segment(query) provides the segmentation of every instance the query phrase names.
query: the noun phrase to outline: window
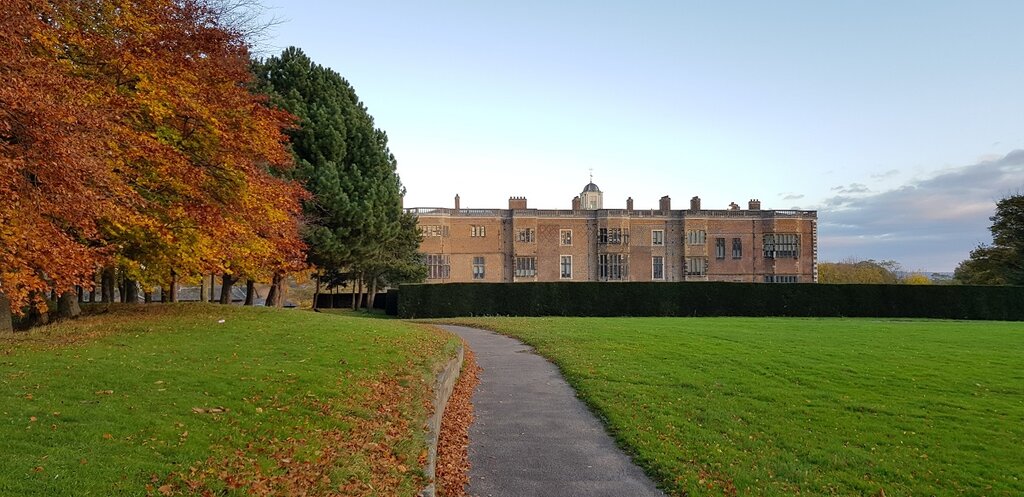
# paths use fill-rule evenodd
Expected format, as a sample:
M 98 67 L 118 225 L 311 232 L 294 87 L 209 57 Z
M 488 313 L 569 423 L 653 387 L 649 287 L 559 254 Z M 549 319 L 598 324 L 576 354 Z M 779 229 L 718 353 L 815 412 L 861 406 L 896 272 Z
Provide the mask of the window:
M 600 280 L 622 280 L 627 276 L 626 265 L 626 258 L 624 254 L 599 254 L 598 259 L 598 275 Z
M 560 245 L 565 246 L 572 246 L 572 229 L 561 229 L 560 232 Z
M 532 228 L 524 228 L 522 229 L 518 229 L 516 233 L 516 241 L 522 242 L 531 243 L 535 241 L 535 230 Z
M 716 259 L 725 259 L 726 252 L 725 243 L 725 238 L 715 238 L 715 253 Z
M 560 257 L 560 278 L 565 279 L 572 279 L 572 255 L 564 255 Z
M 687 243 L 691 245 L 702 245 L 706 243 L 706 231 L 702 230 L 688 230 L 687 233 Z
M 664 246 L 664 230 L 652 230 L 652 246 Z
M 606 245 L 615 245 L 628 243 L 628 229 L 614 228 L 599 228 L 598 243 Z
M 421 234 L 425 237 L 448 237 L 449 233 L 448 226 L 436 225 L 424 225 L 420 227 Z
M 485 258 L 481 256 L 473 257 L 472 272 L 472 278 L 475 280 L 481 280 L 485 278 Z
M 686 275 L 691 276 L 702 276 L 707 274 L 708 264 L 707 258 L 703 257 L 687 257 L 685 260 L 685 267 Z
M 448 279 L 450 276 L 450 270 L 449 255 L 426 255 L 426 264 L 428 267 L 428 279 Z
M 795 275 L 764 275 L 764 283 L 798 283 L 799 277 Z
M 471 236 L 474 237 L 485 237 L 485 226 L 479 226 L 473 225 L 475 226 L 471 226 Z
M 529 277 L 536 276 L 536 257 L 515 257 L 515 277 Z
M 664 256 L 652 256 L 652 279 L 656 280 L 660 280 L 664 279 Z
M 742 259 L 742 243 L 740 238 L 732 238 L 732 259 Z
M 767 234 L 763 236 L 764 246 L 763 245 L 764 258 L 769 259 L 798 258 L 799 252 L 799 235 L 795 234 Z

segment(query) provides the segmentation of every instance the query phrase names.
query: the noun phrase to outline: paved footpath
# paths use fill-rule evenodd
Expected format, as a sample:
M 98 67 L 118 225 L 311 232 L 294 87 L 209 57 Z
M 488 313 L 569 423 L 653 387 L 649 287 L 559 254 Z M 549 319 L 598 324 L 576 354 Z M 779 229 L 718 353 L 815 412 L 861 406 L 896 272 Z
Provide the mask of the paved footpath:
M 556 367 L 519 341 L 488 331 L 456 326 L 442 326 L 466 340 L 482 370 L 479 385 L 473 397 L 475 421 L 469 429 L 470 495 L 477 497 L 603 497 L 665 497 L 646 476 L 618 447 L 599 422 L 561 376 Z

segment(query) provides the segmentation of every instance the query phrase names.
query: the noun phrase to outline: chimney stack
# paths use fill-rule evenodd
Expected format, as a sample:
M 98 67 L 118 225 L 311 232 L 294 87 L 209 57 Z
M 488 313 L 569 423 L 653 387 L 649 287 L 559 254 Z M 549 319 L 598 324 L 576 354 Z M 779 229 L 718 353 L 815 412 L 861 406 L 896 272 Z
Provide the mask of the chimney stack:
M 626 203 L 626 208 L 627 212 L 632 212 L 634 209 L 634 203 L 632 197 L 628 197 Z
M 666 195 L 661 198 L 659 202 L 659 206 L 662 212 L 662 214 L 667 215 L 671 209 L 671 201 L 670 197 Z
M 701 200 L 699 196 L 695 196 L 691 198 L 690 203 L 690 210 L 701 210 Z
M 527 209 L 527 201 L 526 197 L 509 197 L 509 210 L 523 210 Z
M 454 198 L 454 206 L 455 210 L 459 210 L 460 208 L 460 197 L 457 193 Z
M 581 201 L 580 196 L 575 196 L 572 200 L 572 210 L 577 211 L 581 209 Z
M 761 204 L 760 200 L 756 199 L 751 199 L 749 202 L 749 210 L 761 210 Z

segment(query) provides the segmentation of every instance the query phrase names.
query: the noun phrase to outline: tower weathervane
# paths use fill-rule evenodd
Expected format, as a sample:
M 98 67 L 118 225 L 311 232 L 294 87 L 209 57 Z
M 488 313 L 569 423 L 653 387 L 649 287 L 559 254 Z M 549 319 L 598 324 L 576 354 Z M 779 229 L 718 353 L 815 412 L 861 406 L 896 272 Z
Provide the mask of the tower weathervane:
M 592 184 L 593 180 L 593 168 L 589 168 L 590 177 L 590 181 Z

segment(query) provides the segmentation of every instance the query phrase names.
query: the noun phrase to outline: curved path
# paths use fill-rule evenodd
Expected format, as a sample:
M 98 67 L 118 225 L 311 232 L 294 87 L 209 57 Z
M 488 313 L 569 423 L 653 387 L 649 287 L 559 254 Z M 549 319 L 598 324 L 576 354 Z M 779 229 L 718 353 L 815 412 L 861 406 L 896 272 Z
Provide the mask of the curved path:
M 601 496 L 616 497 L 665 497 L 646 476 L 618 447 L 599 422 L 560 375 L 556 367 L 521 342 L 492 332 L 459 326 L 442 326 L 447 330 L 461 336 L 475 353 L 477 364 L 482 368 L 479 385 L 473 397 L 475 421 L 469 429 L 470 495 L 477 497 L 528 496 L 539 497 Z

